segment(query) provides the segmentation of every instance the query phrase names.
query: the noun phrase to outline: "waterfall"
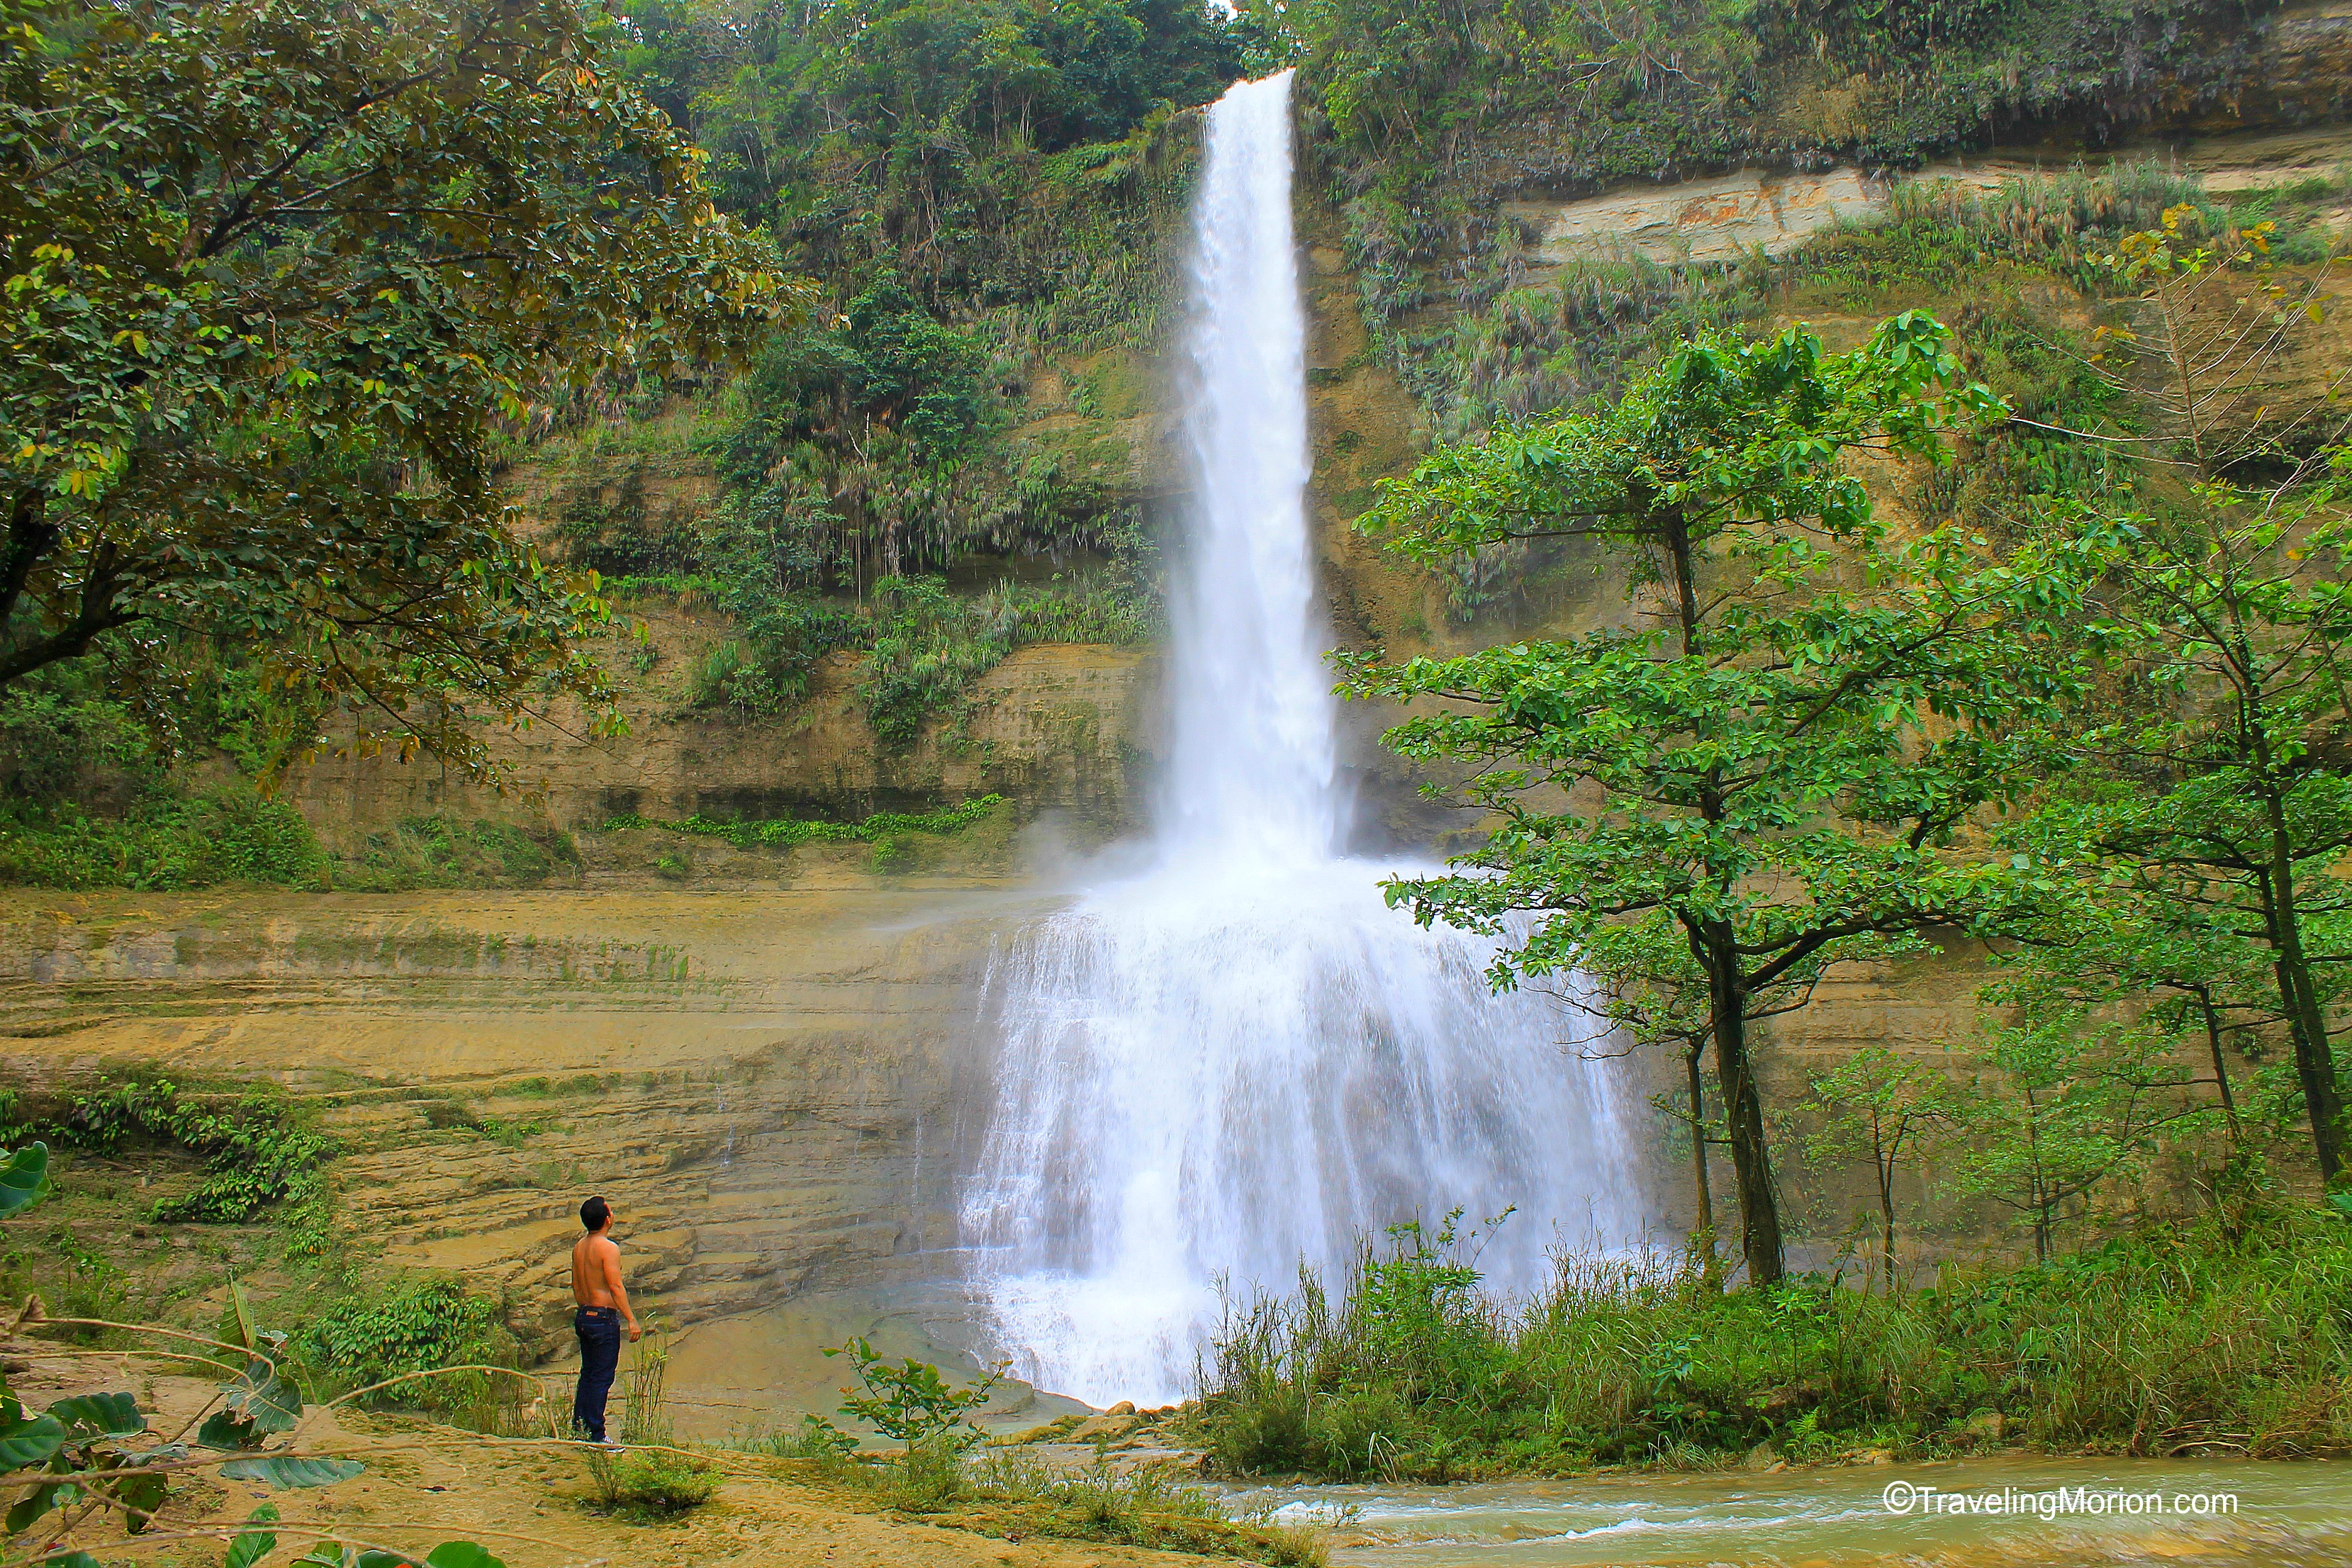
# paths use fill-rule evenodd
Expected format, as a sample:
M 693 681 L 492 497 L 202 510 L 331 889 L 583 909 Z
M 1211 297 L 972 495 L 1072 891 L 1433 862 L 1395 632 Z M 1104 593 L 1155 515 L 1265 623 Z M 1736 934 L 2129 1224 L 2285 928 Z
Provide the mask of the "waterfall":
M 1180 579 L 1171 592 L 1171 747 L 1148 868 L 1102 884 L 1009 941 L 991 968 L 983 1007 L 1000 1043 L 993 1110 L 960 1216 L 988 1331 L 1024 1379 L 1098 1404 L 1184 1398 L 1225 1292 L 1286 1289 L 1301 1263 L 1344 1271 L 1362 1234 L 1460 1205 L 1475 1219 L 1516 1208 L 1479 1260 L 1496 1289 L 1528 1291 L 1544 1282 L 1554 1246 L 1628 1241 L 1640 1222 L 1610 1073 L 1577 1053 L 1577 1016 L 1547 996 L 1491 996 L 1484 977 L 1492 944 L 1454 931 L 1423 931 L 1385 903 L 1378 882 L 1401 868 L 1342 854 L 1346 814 L 1305 505 L 1308 457 L 1304 321 L 1292 225 L 1289 78 L 1238 84 L 1212 108 L 1194 225 L 1186 422 L 1196 480 Z

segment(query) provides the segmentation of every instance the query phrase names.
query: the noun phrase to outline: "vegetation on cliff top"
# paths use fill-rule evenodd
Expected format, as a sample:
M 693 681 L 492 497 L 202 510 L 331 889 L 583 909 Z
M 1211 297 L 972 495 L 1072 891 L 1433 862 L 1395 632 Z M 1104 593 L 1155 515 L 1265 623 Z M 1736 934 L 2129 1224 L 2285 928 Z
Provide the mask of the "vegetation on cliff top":
M 1727 5 L 1680 0 L 1592 5 L 1554 0 L 1472 0 L 1439 7 L 1396 0 L 1320 0 L 1283 14 L 1310 103 L 1310 136 L 1342 214 L 1369 319 L 1378 330 L 1476 284 L 1513 195 L 1571 195 L 1613 183 L 1686 178 L 1738 166 L 1912 165 L 1929 153 L 2057 132 L 2096 151 L 2165 117 L 2182 119 L 2245 99 L 2265 6 L 2215 0 L 2116 0 L 2055 7 L 2018 1 L 1765 0 Z
M 736 619 L 742 635 L 698 688 L 698 703 L 713 714 L 755 720 L 801 698 L 813 663 L 835 649 L 869 649 L 865 693 L 878 735 L 895 749 L 960 709 L 967 684 L 1025 640 L 1131 641 L 1156 628 L 1156 554 L 1139 508 L 1141 455 L 1121 424 L 1139 414 L 1134 357 L 1157 346 L 1172 294 L 1173 236 L 1196 157 L 1194 136 L 1172 111 L 1215 96 L 1237 72 L 1245 26 L 1192 0 L 1103 0 L 1079 6 L 1011 0 L 952 7 L 906 0 L 863 0 L 802 13 L 775 7 L 740 26 L 697 7 L 656 3 L 629 7 L 624 67 L 711 149 L 721 205 L 765 226 L 785 263 L 820 281 L 826 302 L 803 327 L 774 335 L 706 444 L 725 487 L 716 510 L 687 519 L 647 520 L 627 497 L 585 501 L 557 532 L 569 559 L 657 590 L 701 593 Z M 1054 562 L 1052 580 L 982 582 L 980 594 L 946 587 L 975 560 Z M 1034 394 L 1044 378 L 1067 382 L 1059 422 Z M 600 411 L 581 403 L 558 416 L 591 419 Z

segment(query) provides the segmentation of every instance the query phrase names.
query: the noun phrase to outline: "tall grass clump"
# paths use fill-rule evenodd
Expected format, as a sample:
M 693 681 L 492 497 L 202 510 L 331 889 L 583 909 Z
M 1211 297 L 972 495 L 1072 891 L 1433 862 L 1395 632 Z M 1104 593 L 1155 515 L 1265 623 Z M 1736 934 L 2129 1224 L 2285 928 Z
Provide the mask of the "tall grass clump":
M 619 1380 L 623 1404 L 615 1432 L 625 1451 L 616 1454 L 592 1447 L 587 1452 L 593 1508 L 642 1521 L 672 1518 L 709 1501 L 721 1479 L 710 1461 L 679 1447 L 666 1399 L 667 1351 L 650 1341 L 639 1342 Z
M 2153 1226 L 2041 1267 L 1941 1267 L 1931 1280 L 1876 1295 L 1815 1275 L 1767 1289 L 1717 1290 L 1694 1259 L 1565 1258 L 1544 1296 L 1524 1305 L 1500 1302 L 1478 1288 L 1467 1237 L 1402 1226 L 1335 1283 L 1307 1273 L 1290 1297 L 1260 1296 L 1232 1310 L 1204 1373 L 1199 1432 L 1227 1472 L 1431 1480 L 1615 1463 L 1702 1465 L 1725 1462 L 1764 1443 L 1797 1461 L 1872 1447 L 1912 1457 L 1958 1451 L 1997 1437 L 2058 1450 L 2167 1456 L 2198 1451 L 2285 1458 L 2352 1443 L 2352 1222 L 2335 1213 L 2267 1209 Z

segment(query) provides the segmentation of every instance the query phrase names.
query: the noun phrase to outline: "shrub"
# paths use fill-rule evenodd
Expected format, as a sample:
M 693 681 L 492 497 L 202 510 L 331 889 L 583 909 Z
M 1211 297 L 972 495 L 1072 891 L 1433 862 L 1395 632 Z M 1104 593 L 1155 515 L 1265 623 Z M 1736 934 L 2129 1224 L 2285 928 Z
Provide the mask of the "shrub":
M 2312 1454 L 2352 1439 L 2352 1223 L 2335 1213 L 2284 1209 L 2158 1225 L 2043 1267 L 1942 1268 L 1931 1285 L 1875 1296 L 1817 1276 L 1726 1293 L 1712 1288 L 1696 1260 L 1567 1259 L 1550 1290 L 1517 1310 L 1454 1288 L 1445 1268 L 1460 1257 L 1408 1232 L 1384 1256 L 1369 1251 L 1330 1300 L 1311 1274 L 1292 1298 L 1259 1297 L 1234 1311 L 1220 1335 L 1196 1426 L 1219 1464 L 1233 1472 L 1439 1479 L 1604 1462 L 1713 1463 L 1766 1440 L 1815 1458 L 1867 1446 L 1920 1456 L 1969 1447 L 1971 1415 L 1999 1411 L 2028 1439 L 2051 1447 L 2165 1456 L 2204 1447 L 2275 1457 Z
M 708 1461 L 669 1449 L 638 1449 L 616 1456 L 592 1448 L 587 1458 L 598 1507 L 606 1511 L 652 1518 L 669 1518 L 703 1505 L 713 1496 L 720 1479 Z
M 167 890 L 239 883 L 309 888 L 320 884 L 326 860 L 310 828 L 295 808 L 238 786 L 187 797 L 156 794 L 135 801 L 119 816 L 92 815 L 72 801 L 16 802 L 0 810 L 0 882 L 70 889 L 121 887 L 144 890 Z
M 298 1331 L 292 1348 L 304 1365 L 320 1379 L 355 1390 L 444 1368 L 471 1365 L 513 1366 L 517 1359 L 516 1342 L 502 1323 L 499 1303 L 469 1292 L 457 1280 L 393 1276 L 375 1281 L 345 1280 L 333 1297 Z M 488 1374 L 463 1374 L 439 1378 L 419 1378 L 363 1396 L 362 1403 L 449 1411 L 478 1405 L 493 1391 Z
M 526 826 L 486 820 L 465 821 L 435 816 L 408 817 L 390 830 L 370 836 L 360 851 L 333 868 L 332 879 L 337 886 L 362 890 L 391 890 L 415 888 L 523 887 L 537 886 L 560 868 L 579 865 L 578 850 L 569 835 L 548 826 Z
M 154 1077 L 113 1085 L 102 1078 L 95 1089 L 72 1096 L 53 1118 L 27 1127 L 66 1146 L 110 1156 L 136 1142 L 183 1148 L 204 1158 L 204 1175 L 194 1192 L 155 1203 L 150 1215 L 162 1222 L 243 1223 L 256 1218 L 268 1207 L 292 1199 L 299 1205 L 320 1196 L 318 1171 L 335 1148 L 325 1136 L 294 1125 L 283 1101 L 250 1092 L 232 1100 L 187 1100 L 173 1081 Z

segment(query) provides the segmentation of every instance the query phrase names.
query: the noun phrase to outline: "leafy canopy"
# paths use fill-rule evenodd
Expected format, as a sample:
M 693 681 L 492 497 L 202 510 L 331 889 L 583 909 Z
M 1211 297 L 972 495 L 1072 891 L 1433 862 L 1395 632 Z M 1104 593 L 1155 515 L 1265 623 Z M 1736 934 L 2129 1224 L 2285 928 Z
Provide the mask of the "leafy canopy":
M 1390 490 L 1371 522 L 1423 560 L 1536 533 L 1590 537 L 1627 550 L 1636 622 L 1564 640 L 1518 643 L 1448 659 L 1346 660 L 1350 692 L 1405 700 L 1440 695 L 1462 705 L 1417 714 L 1389 732 L 1405 756 L 1472 763 L 1465 800 L 1500 812 L 1501 824 L 1465 873 L 1393 885 L 1421 917 L 1508 930 L 1513 910 L 1548 911 L 1497 961 L 1496 982 L 1571 967 L 1582 951 L 1645 931 L 1662 949 L 1654 972 L 1676 966 L 1671 950 L 1719 927 L 1748 993 L 1815 970 L 1824 957 L 1876 954 L 1896 934 L 1972 918 L 2004 894 L 2004 868 L 1950 850 L 1970 812 L 2015 791 L 2042 752 L 2020 719 L 2053 715 L 2082 679 L 2060 650 L 2096 543 L 2084 539 L 1988 562 L 1979 541 L 1944 533 L 1891 543 L 1844 453 L 1873 447 L 1936 458 L 1943 425 L 1998 405 L 1981 387 L 1946 388 L 1958 368 L 1943 326 L 1917 311 L 1889 320 L 1863 350 L 1831 357 L 1801 328 L 1762 343 L 1704 341 L 1674 356 L 1617 404 L 1437 453 Z M 1670 924 L 1625 924 L 1644 910 L 1667 914 Z
M 278 0 L 0 3 L 0 684 L 129 629 L 149 661 L 168 652 L 163 632 L 199 634 L 270 649 L 279 678 L 371 709 L 404 748 L 429 746 L 480 772 L 489 767 L 468 711 L 514 716 L 550 686 L 601 700 L 603 677 L 574 637 L 607 616 L 592 585 L 552 570 L 510 532 L 491 485 L 491 433 L 551 371 L 576 380 L 623 364 L 658 374 L 734 345 L 795 297 L 763 268 L 760 245 L 711 208 L 700 154 L 651 103 L 604 73 L 603 26 L 568 4 L 422 0 L 322 10 Z

